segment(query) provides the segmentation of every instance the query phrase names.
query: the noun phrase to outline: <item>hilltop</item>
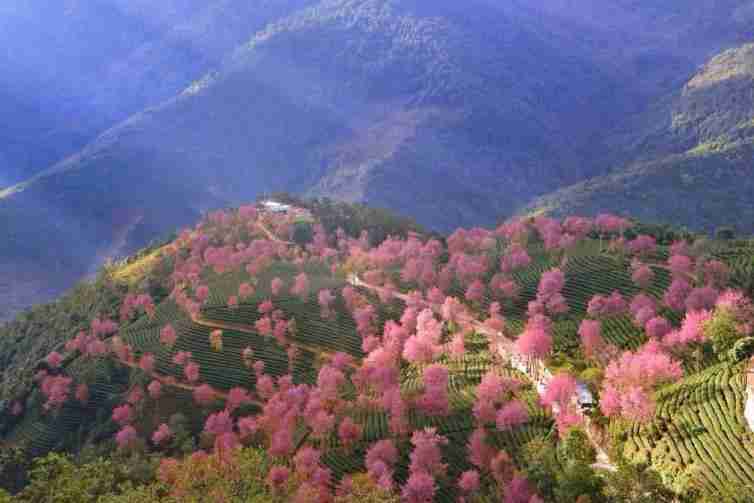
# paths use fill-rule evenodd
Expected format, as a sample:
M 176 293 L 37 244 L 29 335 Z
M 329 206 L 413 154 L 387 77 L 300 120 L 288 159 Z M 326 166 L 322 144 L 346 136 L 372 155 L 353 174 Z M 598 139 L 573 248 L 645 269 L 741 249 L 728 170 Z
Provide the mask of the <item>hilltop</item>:
M 5 487 L 18 488 L 27 483 L 17 468 L 53 450 L 80 454 L 74 463 L 52 454 L 17 499 L 32 502 L 70 485 L 79 473 L 99 473 L 81 480 L 76 490 L 124 501 L 162 502 L 213 495 L 245 501 L 254 495 L 262 501 L 316 501 L 336 489 L 341 503 L 371 496 L 386 501 L 453 501 L 465 494 L 469 501 L 574 501 L 585 494 L 593 501 L 631 501 L 636 490 L 659 501 L 702 501 L 722 494 L 736 502 L 754 495 L 754 453 L 743 407 L 753 398 L 745 377 L 752 351 L 754 249 L 745 241 L 718 241 L 637 223 L 615 216 L 518 219 L 493 228 L 459 229 L 447 237 L 431 234 L 409 220 L 365 207 L 278 195 L 276 205 L 259 204 L 210 213 L 195 226 L 101 273 L 101 278 L 52 308 L 66 328 L 54 334 L 23 317 L 2 338 L 23 334 L 24 356 L 2 361 L 6 377 L 11 369 L 24 379 L 3 389 L 2 433 L 7 455 L 2 478 Z M 106 454 L 113 464 L 92 459 Z

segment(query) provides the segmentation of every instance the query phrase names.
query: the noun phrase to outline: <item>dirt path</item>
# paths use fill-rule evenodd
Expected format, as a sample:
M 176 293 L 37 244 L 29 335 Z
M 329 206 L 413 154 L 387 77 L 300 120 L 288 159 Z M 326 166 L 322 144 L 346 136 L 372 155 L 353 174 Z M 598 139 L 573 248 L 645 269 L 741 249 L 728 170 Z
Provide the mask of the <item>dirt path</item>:
M 288 241 L 283 240 L 279 238 L 266 227 L 261 221 L 257 220 L 256 223 L 257 227 L 267 236 L 269 240 L 282 244 L 290 245 L 294 245 L 295 243 Z
M 167 376 L 154 372 L 148 374 L 152 379 L 156 380 L 165 385 L 193 392 L 197 390 L 202 385 L 194 385 L 179 381 L 171 376 Z M 115 361 L 127 367 L 143 371 L 136 362 L 132 362 L 124 361 L 118 358 L 114 358 Z M 228 399 L 228 394 L 213 388 L 214 393 L 217 398 L 224 400 Z M 265 405 L 260 401 L 252 400 L 247 403 L 261 407 Z
M 191 319 L 196 324 L 209 328 L 231 330 L 254 335 L 259 336 L 259 335 L 255 328 L 248 325 L 215 321 L 213 320 L 209 320 L 199 317 L 192 316 Z M 292 342 L 294 346 L 304 349 L 313 353 L 330 359 L 335 353 L 322 350 L 321 348 L 304 343 Z M 356 369 L 358 365 L 353 364 L 349 364 L 349 367 Z

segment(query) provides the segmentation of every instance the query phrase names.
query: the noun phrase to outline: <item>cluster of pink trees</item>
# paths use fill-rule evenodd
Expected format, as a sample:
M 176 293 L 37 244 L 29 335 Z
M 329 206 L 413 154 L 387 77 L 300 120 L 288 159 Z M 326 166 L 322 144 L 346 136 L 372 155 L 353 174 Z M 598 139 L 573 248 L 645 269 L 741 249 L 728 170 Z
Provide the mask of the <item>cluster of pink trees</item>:
M 289 345 L 288 334 L 295 332 L 296 323 L 294 318 L 286 319 L 285 314 L 281 309 L 276 309 L 271 300 L 267 299 L 258 306 L 258 312 L 263 316 L 254 322 L 254 329 L 261 335 L 266 338 L 273 337 L 281 347 L 286 347 Z
M 638 286 L 643 289 L 648 288 L 653 282 L 655 277 L 655 273 L 649 265 L 643 263 L 636 259 L 631 262 L 632 274 L 632 281 Z
M 640 293 L 631 300 L 629 307 L 629 311 L 632 317 L 634 324 L 639 327 L 644 327 L 647 322 L 656 316 L 657 312 L 657 303 L 654 298 L 644 293 Z
M 645 235 L 640 235 L 626 243 L 626 248 L 629 253 L 639 256 L 647 256 L 653 254 L 657 249 L 657 244 L 656 240 L 653 236 Z
M 41 378 L 41 390 L 46 399 L 46 401 L 43 406 L 45 410 L 50 410 L 59 408 L 65 403 L 68 398 L 73 380 L 69 377 L 62 375 L 48 375 L 45 373 Z
M 108 354 L 110 350 L 103 339 L 117 332 L 118 328 L 117 324 L 109 320 L 96 318 L 91 322 L 91 327 L 89 331 L 81 331 L 74 338 L 67 341 L 65 345 L 65 350 L 69 352 L 78 352 L 84 356 L 92 358 L 104 356 Z
M 442 323 L 436 319 L 432 310 L 427 308 L 421 311 L 416 319 L 416 333 L 409 336 L 405 343 L 402 355 L 408 361 L 414 363 L 430 363 L 443 352 L 443 346 L 440 344 L 442 335 Z
M 539 282 L 536 299 L 530 302 L 528 306 L 528 312 L 530 316 L 541 315 L 548 315 L 553 316 L 565 313 L 569 308 L 565 298 L 562 293 L 562 290 L 565 285 L 565 274 L 559 269 L 553 269 L 543 273 Z
M 516 393 L 524 384 L 517 380 L 503 377 L 491 370 L 484 375 L 476 390 L 476 398 L 473 408 L 473 414 L 479 427 L 483 427 L 490 423 L 495 423 L 499 430 L 506 430 L 524 423 L 528 420 L 528 412 L 524 404 L 514 399 Z
M 201 306 L 208 300 L 209 292 L 206 280 L 210 272 L 217 274 L 244 270 L 252 276 L 256 276 L 276 259 L 293 259 L 291 251 L 285 246 L 265 238 L 245 241 L 243 236 L 248 232 L 253 235 L 259 235 L 257 213 L 250 208 L 236 212 L 223 211 L 213 213 L 191 230 L 184 231 L 167 249 L 173 261 L 173 271 L 171 277 L 173 288 L 171 296 L 180 306 L 193 316 L 198 316 Z M 248 282 L 240 285 L 238 295 L 232 295 L 228 300 L 230 305 L 236 305 L 252 296 L 255 290 L 254 286 Z M 279 279 L 272 284 L 273 295 L 278 295 L 282 286 Z
M 625 351 L 607 366 L 601 392 L 600 408 L 607 417 L 620 416 L 637 421 L 648 421 L 654 416 L 655 404 L 652 394 L 661 385 L 676 381 L 684 375 L 680 362 L 672 358 L 657 341 L 650 341 L 636 351 Z
M 474 469 L 463 472 L 459 478 L 457 484 L 460 490 L 459 502 L 473 501 L 480 487 L 481 472 L 486 474 L 497 483 L 497 497 L 506 503 L 541 503 L 542 499 L 538 496 L 526 479 L 518 473 L 512 459 L 506 451 L 494 449 L 488 442 L 488 435 L 484 428 L 477 428 L 472 432 L 467 445 L 468 458 Z
M 128 359 L 129 363 L 133 361 L 129 348 L 120 347 L 120 339 L 116 336 L 111 338 L 110 346 L 102 339 L 117 332 L 119 326 L 110 320 L 95 317 L 91 322 L 89 331 L 81 331 L 74 337 L 65 343 L 64 350 L 70 353 L 77 353 L 86 358 L 106 357 L 111 351 Z M 40 388 L 46 399 L 43 407 L 46 411 L 59 409 L 69 398 L 74 383 L 72 378 L 64 375 L 62 367 L 65 357 L 57 351 L 51 351 L 45 359 L 48 369 L 55 372 L 51 373 L 46 370 L 41 370 L 35 375 L 35 380 L 40 383 Z M 82 403 L 87 403 L 89 395 L 88 386 L 84 383 L 77 383 L 74 394 L 75 398 Z M 151 305 L 146 300 L 138 301 L 132 299 L 147 299 L 147 296 L 130 296 L 132 305 Z M 144 362 L 149 363 L 149 357 Z
M 195 318 L 211 296 L 209 285 L 214 275 L 236 272 L 253 276 L 226 300 L 232 307 L 255 296 L 258 275 L 278 259 L 296 265 L 298 273 L 288 287 L 291 294 L 306 302 L 314 294 L 323 319 L 334 318 L 338 291 L 325 289 L 313 293 L 307 266 L 328 264 L 333 272 L 356 270 L 367 283 L 377 286 L 381 303 L 398 296 L 406 304 L 399 318 L 381 322 L 367 294 L 352 286 L 343 287 L 339 295 L 355 323 L 365 355 L 361 362 L 342 352 L 327 356 L 312 384 L 295 383 L 291 371 L 299 349 L 287 338 L 295 329 L 295 319 L 287 319 L 278 298 L 286 287 L 280 277 L 270 280 L 271 298 L 259 303 L 255 330 L 264 337 L 273 337 L 288 355 L 288 374 L 275 376 L 265 372 L 265 360 L 257 360 L 249 347 L 241 353 L 241 362 L 254 376 L 255 390 L 233 387 L 226 393 L 203 381 L 199 365 L 187 351 L 175 351 L 172 361 L 183 373 L 183 384 L 156 375 L 154 353 L 137 354 L 117 336 L 102 350 L 100 336 L 114 334 L 118 326 L 98 319 L 90 334 L 82 333 L 65 350 L 99 355 L 109 352 L 149 376 L 147 389 L 134 388 L 111 417 L 120 427 L 115 440 L 126 449 L 144 433 L 156 449 L 165 447 L 175 435 L 165 423 L 152 432 L 137 432 L 135 420 L 141 400 L 160 400 L 168 384 L 191 388 L 197 406 L 208 410 L 203 433 L 214 440 L 214 450 L 223 453 L 249 442 L 264 445 L 271 456 L 294 460 L 287 466 L 274 466 L 267 477 L 271 487 L 281 489 L 292 476 L 301 484 L 296 500 L 330 502 L 334 480 L 322 460 L 333 434 L 344 450 L 352 450 L 364 440 L 364 428 L 354 411 L 368 410 L 387 414 L 390 437 L 367 444 L 365 464 L 369 477 L 382 488 L 399 493 L 404 502 L 431 502 L 448 473 L 441 452 L 449 440 L 434 429 L 412 431 L 412 415 L 445 416 L 451 413 L 450 390 L 454 377 L 446 363 L 467 353 L 465 336 L 474 330 L 505 335 L 507 311 L 521 291 L 513 275 L 533 262 L 526 245 L 539 239 L 548 253 L 565 257 L 568 249 L 595 232 L 632 256 L 631 279 L 645 291 L 630 299 L 618 292 L 592 297 L 578 331 L 585 356 L 605 368 L 600 404 L 603 414 L 647 422 L 654 414 L 654 390 L 682 376 L 679 356 L 685 348 L 705 342 L 702 327 L 716 306 L 742 312 L 751 309 L 732 294 L 720 294 L 728 275 L 724 263 L 694 260 L 687 246 L 674 245 L 667 264 L 652 263 L 658 245 L 652 237 L 642 235 L 626 243 L 622 235 L 631 222 L 613 215 L 600 215 L 595 219 L 572 217 L 561 222 L 547 217 L 511 220 L 494 230 L 460 229 L 447 238 L 447 250 L 440 241 L 410 233 L 404 238 L 393 236 L 371 248 L 366 234 L 351 239 L 341 231 L 330 237 L 321 225 L 315 227 L 314 240 L 304 250 L 258 236 L 258 215 L 252 206 L 233 212 L 213 212 L 193 230 L 183 232 L 168 248 L 173 267 L 171 299 Z M 460 501 L 472 501 L 486 479 L 495 481 L 504 502 L 541 502 L 526 479 L 519 474 L 510 456 L 489 442 L 490 431 L 508 431 L 529 421 L 529 405 L 520 396 L 522 383 L 490 369 L 480 380 L 472 410 L 476 422 L 467 447 L 473 469 L 463 472 L 456 482 Z M 514 342 L 515 351 L 531 360 L 545 360 L 553 351 L 553 321 L 569 310 L 564 293 L 566 260 L 558 267 L 542 273 L 534 300 L 529 303 L 523 331 Z M 582 421 L 576 398 L 578 383 L 571 375 L 562 373 L 550 379 L 540 403 L 553 411 L 561 433 Z M 620 351 L 602 338 L 603 321 L 628 314 L 651 340 L 636 351 Z M 39 376 L 50 409 L 66 401 L 73 383 L 69 377 L 45 373 Z M 668 269 L 674 278 L 660 305 L 649 293 L 657 267 Z M 128 296 L 121 314 L 128 321 L 139 309 L 153 317 L 155 306 L 144 294 Z M 401 374 L 409 364 L 420 371 L 422 387 L 410 393 L 401 387 Z M 395 474 L 400 447 L 410 448 L 408 480 L 398 488 Z M 175 328 L 166 324 L 159 333 L 163 350 L 173 350 L 178 338 Z M 686 314 L 680 327 L 673 327 L 662 309 L 673 309 Z M 224 351 L 222 330 L 210 332 L 210 343 L 217 352 Z M 276 232 L 290 231 L 290 222 L 271 219 L 265 223 Z M 47 365 L 56 372 L 64 356 L 51 352 Z M 261 404 L 261 414 L 245 416 L 245 403 Z M 78 385 L 75 396 L 83 402 L 88 398 L 88 389 Z M 349 491 L 348 477 L 338 487 L 339 494 Z M 299 447 L 300 431 L 307 431 L 307 441 Z
M 617 348 L 605 341 L 602 335 L 602 322 L 598 320 L 583 319 L 580 324 L 578 331 L 581 343 L 581 347 L 585 357 L 591 360 L 603 365 L 618 352 Z
M 601 233 L 601 235 L 606 237 L 612 235 L 625 233 L 624 232 L 633 226 L 630 221 L 622 217 L 611 214 L 603 213 L 598 215 L 597 215 L 594 221 L 595 228 Z
M 602 318 L 620 316 L 624 314 L 628 311 L 629 305 L 619 291 L 614 291 L 608 296 L 604 296 L 599 294 L 592 297 L 587 306 L 587 314 L 592 317 L 597 318 Z
M 448 388 L 449 378 L 449 372 L 447 368 L 440 364 L 433 364 L 425 368 L 423 372 L 423 377 L 424 391 L 417 401 L 418 408 L 425 414 L 431 416 L 445 416 L 449 414 Z
M 545 358 L 551 353 L 553 344 L 552 333 L 552 323 L 550 319 L 542 315 L 535 315 L 528 319 L 525 329 L 520 336 L 516 339 L 515 348 L 519 354 L 532 360 L 540 360 Z
M 125 298 L 121 306 L 120 317 L 121 315 L 121 321 L 126 321 L 130 319 L 135 311 L 140 310 L 147 314 L 150 318 L 154 316 L 155 312 L 155 305 L 150 295 L 146 294 L 128 294 Z
M 320 306 L 320 313 L 321 317 L 325 319 L 329 319 L 333 317 L 335 313 L 332 309 L 332 305 L 336 298 L 332 291 L 327 289 L 319 290 L 318 297 L 318 302 Z
M 171 324 L 167 324 L 161 329 L 160 334 L 160 343 L 168 348 L 172 348 L 177 340 L 177 333 L 175 329 Z
M 559 221 L 548 217 L 540 216 L 534 219 L 534 226 L 539 234 L 544 244 L 546 250 L 555 251 L 560 249 L 564 250 L 573 246 L 577 240 L 577 235 L 568 233 L 568 229 Z M 577 222 L 571 221 L 569 227 L 574 230 L 583 232 L 584 228 L 587 224 L 586 221 Z
M 300 297 L 303 301 L 308 297 L 310 285 L 307 273 L 302 272 L 295 277 L 293 286 L 291 288 L 291 294 Z
M 563 435 L 570 427 L 580 424 L 582 419 L 576 398 L 577 390 L 577 382 L 570 374 L 564 373 L 559 373 L 552 378 L 548 383 L 545 392 L 541 398 L 543 404 L 556 410 L 556 422 L 559 430 Z
M 531 263 L 531 259 L 525 247 L 517 243 L 513 243 L 509 248 L 508 252 L 500 260 L 500 264 L 499 268 L 502 273 L 508 273 L 516 269 L 523 268 L 527 266 Z
M 199 364 L 193 361 L 191 352 L 179 351 L 173 356 L 172 362 L 176 365 L 183 368 L 184 375 L 189 383 L 194 383 L 198 382 L 200 368 Z
M 686 245 L 674 247 L 665 267 L 672 273 L 672 283 L 665 293 L 663 299 L 664 303 L 670 308 L 677 311 L 683 311 L 708 310 L 713 308 L 722 288 L 726 286 L 729 274 L 728 266 L 716 259 L 704 260 L 699 258 L 695 261 Z
M 398 451 L 393 441 L 388 439 L 376 441 L 368 450 L 365 457 L 365 465 L 370 476 L 378 485 L 387 490 L 392 490 L 394 486 L 393 470 L 394 466 L 398 459 Z
M 435 479 L 439 476 L 444 476 L 448 466 L 442 462 L 441 446 L 448 443 L 447 438 L 437 434 L 434 428 L 427 429 L 415 431 L 410 439 L 414 449 L 410 454 L 409 477 L 401 492 L 402 500 L 408 503 L 425 503 L 433 500 L 437 489 Z
M 736 322 L 736 329 L 740 335 L 750 336 L 754 332 L 754 302 L 739 290 L 730 289 L 723 292 L 716 301 L 716 309 L 728 312 Z
M 680 328 L 676 329 L 671 329 L 664 337 L 663 344 L 676 353 L 680 352 L 693 345 L 703 344 L 707 339 L 704 333 L 704 326 L 706 322 L 710 320 L 713 312 L 706 310 L 690 311 L 686 313 Z

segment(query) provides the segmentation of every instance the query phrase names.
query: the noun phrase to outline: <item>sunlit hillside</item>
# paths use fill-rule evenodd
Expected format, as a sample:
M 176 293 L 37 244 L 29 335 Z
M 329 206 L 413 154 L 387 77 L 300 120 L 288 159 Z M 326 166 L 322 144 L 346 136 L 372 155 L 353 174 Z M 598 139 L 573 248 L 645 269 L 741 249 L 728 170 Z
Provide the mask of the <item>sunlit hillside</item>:
M 754 308 L 750 299 L 754 250 L 747 241 L 716 240 L 603 214 L 593 219 L 572 216 L 562 221 L 541 217 L 509 221 L 493 229 L 460 229 L 448 236 L 431 235 L 406 219 L 365 207 L 279 196 L 278 200 L 208 214 L 194 227 L 102 271 L 95 282 L 83 285 L 56 304 L 18 319 L 2 331 L 5 379 L 2 418 L 2 483 L 21 501 L 40 501 L 66 491 L 76 501 L 206 501 L 207 493 L 219 501 L 353 501 L 371 498 L 389 501 L 641 501 L 647 495 L 659 501 L 700 501 L 724 494 L 724 501 L 749 501 L 754 492 L 754 438 L 744 414 L 750 395 L 745 379 L 753 349 Z M 37 317 L 46 310 L 58 318 L 59 332 Z M 72 462 L 52 453 L 73 453 Z M 13 355 L 13 344 L 25 349 Z

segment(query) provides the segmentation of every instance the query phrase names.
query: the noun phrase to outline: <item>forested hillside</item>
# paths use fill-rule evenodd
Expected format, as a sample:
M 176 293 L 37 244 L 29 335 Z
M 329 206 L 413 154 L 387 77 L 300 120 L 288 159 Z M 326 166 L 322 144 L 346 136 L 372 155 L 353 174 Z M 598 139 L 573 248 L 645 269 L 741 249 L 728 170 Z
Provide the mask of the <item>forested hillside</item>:
M 661 116 L 656 112 L 651 116 L 659 120 L 640 144 L 641 160 L 617 168 L 609 174 L 589 179 L 536 200 L 528 207 L 530 211 L 545 210 L 553 214 L 585 213 L 590 214 L 608 209 L 628 212 L 640 218 L 656 221 L 680 223 L 695 229 L 711 232 L 717 227 L 729 224 L 739 232 L 749 234 L 754 228 L 754 177 L 753 147 L 754 143 L 754 45 L 749 44 L 722 52 L 709 61 L 679 91 L 669 98 Z M 737 215 L 733 221 L 725 222 L 728 215 Z
M 219 64 L 226 55 L 267 23 L 313 2 L 304 0 L 203 1 L 189 0 L 165 0 L 157 3 L 140 0 L 6 0 L 0 6 L 0 43 L 4 49 L 0 56 L 0 115 L 10 118 L 0 132 L 0 188 L 22 181 L 78 151 L 104 131 L 133 114 L 170 98 Z
M 363 206 L 278 195 L 274 206 L 263 203 L 209 213 L 197 224 L 109 269 L 56 304 L 22 317 L 2 332 L 4 378 L 24 377 L 2 390 L 0 483 L 14 493 L 14 501 L 34 503 L 62 497 L 78 503 L 169 503 L 215 499 L 234 502 L 399 501 L 405 503 L 510 501 L 523 503 L 575 501 L 746 502 L 754 495 L 754 436 L 745 414 L 754 398 L 745 376 L 754 363 L 754 305 L 751 300 L 754 247 L 746 240 L 716 240 L 602 213 L 594 219 L 573 216 L 561 221 L 543 217 L 510 220 L 494 228 L 461 228 L 446 236 L 430 235 L 408 219 Z

